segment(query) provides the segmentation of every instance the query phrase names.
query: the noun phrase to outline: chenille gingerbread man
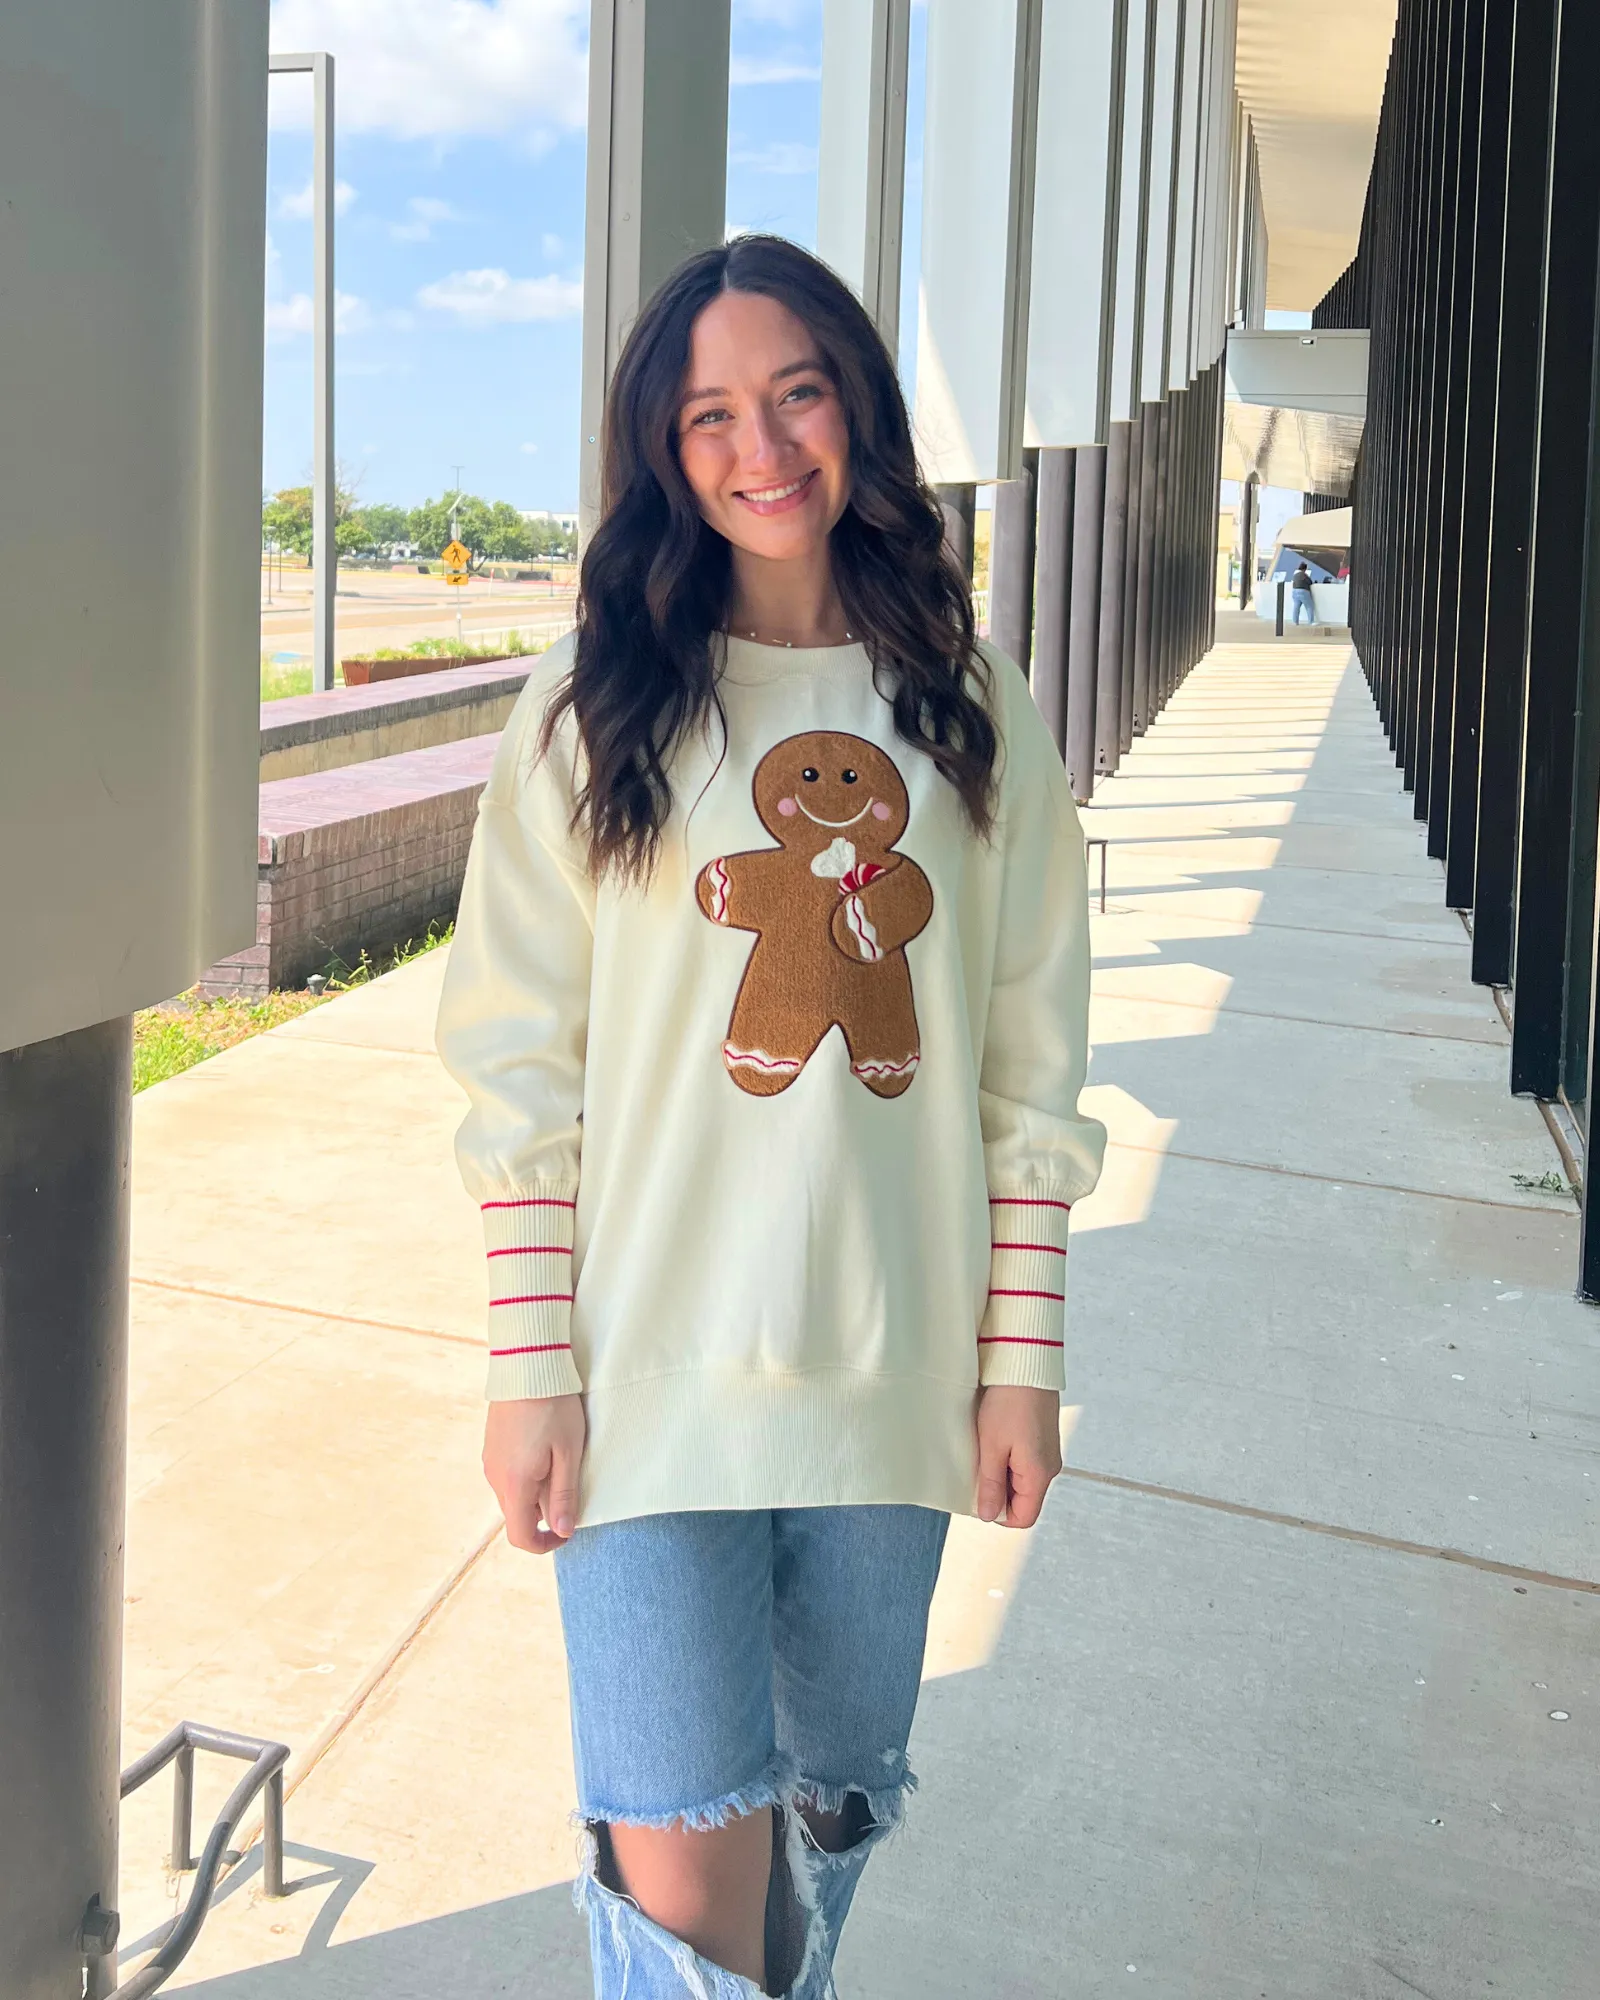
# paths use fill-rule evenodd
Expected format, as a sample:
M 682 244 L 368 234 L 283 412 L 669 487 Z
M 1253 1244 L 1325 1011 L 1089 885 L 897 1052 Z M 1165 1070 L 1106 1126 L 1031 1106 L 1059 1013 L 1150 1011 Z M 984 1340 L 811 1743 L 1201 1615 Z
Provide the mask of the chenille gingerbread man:
M 920 1042 L 906 944 L 924 929 L 934 909 L 931 885 L 917 863 L 892 850 L 908 824 L 909 802 L 904 782 L 889 755 L 868 741 L 842 732 L 813 732 L 784 739 L 757 766 L 752 787 L 756 813 L 780 846 L 719 857 L 702 869 L 695 887 L 701 910 L 714 923 L 757 933 L 730 1020 L 722 1056 L 734 1083 L 752 1095 L 772 1096 L 789 1087 L 834 1025 L 844 1035 L 854 1075 L 879 1097 L 894 1098 L 910 1087 L 920 1058 Z

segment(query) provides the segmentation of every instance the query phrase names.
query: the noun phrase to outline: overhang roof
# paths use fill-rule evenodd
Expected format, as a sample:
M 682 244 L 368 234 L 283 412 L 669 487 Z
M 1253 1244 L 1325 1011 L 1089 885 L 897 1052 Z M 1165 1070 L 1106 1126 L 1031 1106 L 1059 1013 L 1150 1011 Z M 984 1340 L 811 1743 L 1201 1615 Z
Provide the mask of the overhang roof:
M 1310 310 L 1355 256 L 1397 12 L 1397 0 L 1240 0 L 1236 68 L 1237 90 L 1255 126 L 1269 249 L 1266 304 L 1275 309 Z

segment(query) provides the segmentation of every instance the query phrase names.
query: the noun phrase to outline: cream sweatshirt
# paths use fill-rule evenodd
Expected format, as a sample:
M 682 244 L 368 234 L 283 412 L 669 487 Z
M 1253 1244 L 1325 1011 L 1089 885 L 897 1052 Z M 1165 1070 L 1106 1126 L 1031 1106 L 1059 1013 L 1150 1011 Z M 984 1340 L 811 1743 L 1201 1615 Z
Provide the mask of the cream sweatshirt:
M 973 834 L 956 792 L 925 755 L 899 738 L 861 646 L 799 651 L 729 640 L 719 683 L 727 721 L 674 753 L 672 809 L 657 870 L 644 889 L 591 880 L 572 822 L 576 733 L 569 714 L 543 760 L 536 749 L 547 700 L 570 664 L 570 639 L 542 659 L 507 726 L 482 802 L 439 1014 L 438 1049 L 469 1099 L 457 1157 L 484 1219 L 489 1273 L 490 1399 L 585 1395 L 589 1429 L 580 1522 L 679 1510 L 899 1502 L 970 1513 L 974 1502 L 976 1389 L 995 1382 L 1061 1389 L 1068 1210 L 1096 1184 L 1106 1135 L 1077 1105 L 1085 1074 L 1089 956 L 1084 844 L 1061 762 L 1017 667 L 990 651 L 1001 753 L 996 830 L 987 843 Z

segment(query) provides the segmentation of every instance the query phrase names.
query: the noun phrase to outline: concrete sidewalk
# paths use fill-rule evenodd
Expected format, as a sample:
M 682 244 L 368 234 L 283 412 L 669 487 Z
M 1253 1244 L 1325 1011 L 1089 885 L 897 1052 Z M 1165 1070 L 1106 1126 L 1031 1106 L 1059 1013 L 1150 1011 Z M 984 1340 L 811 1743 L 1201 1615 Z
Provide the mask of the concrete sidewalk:
M 1112 842 L 1109 912 L 1098 917 L 1092 1100 L 1115 1140 L 1102 1190 L 1074 1216 L 1071 1473 L 1030 1538 L 959 1523 L 941 1584 L 914 1758 L 924 1780 L 905 1832 L 868 1873 L 840 1971 L 847 2000 L 1145 1993 L 1173 2000 L 1500 1994 L 1519 2000 L 1591 2000 L 1600 1948 L 1596 1893 L 1600 1320 L 1573 1301 L 1574 1204 L 1529 1186 L 1559 1164 L 1536 1108 L 1505 1096 L 1505 1036 L 1412 821 L 1358 670 L 1342 648 L 1284 643 L 1218 648 L 1085 815 Z M 129 1755 L 182 1715 L 291 1740 L 291 1898 L 260 1902 L 254 1857 L 237 1871 L 178 1981 L 223 2000 L 579 1998 L 589 1987 L 568 1890 L 573 1864 L 564 1678 L 549 1567 L 506 1550 L 477 1470 L 483 1281 L 476 1226 L 448 1154 L 460 1102 L 430 1052 L 439 954 L 146 1094 L 138 1101 L 135 1372 L 127 1710 Z M 164 1792 L 125 1812 L 124 1936 L 132 1943 L 166 1912 Z

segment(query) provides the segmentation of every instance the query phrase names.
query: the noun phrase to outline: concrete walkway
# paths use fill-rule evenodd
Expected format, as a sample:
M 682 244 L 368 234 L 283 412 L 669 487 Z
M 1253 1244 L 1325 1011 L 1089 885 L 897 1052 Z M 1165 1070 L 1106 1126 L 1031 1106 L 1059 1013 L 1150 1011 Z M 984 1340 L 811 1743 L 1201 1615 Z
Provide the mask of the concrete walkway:
M 1169 2000 L 1592 1999 L 1599 1956 L 1600 1318 L 1574 1302 L 1574 1204 L 1530 1185 L 1560 1165 L 1536 1108 L 1505 1096 L 1505 1035 L 1408 810 L 1358 670 L 1344 648 L 1254 639 L 1199 668 L 1086 817 L 1112 840 L 1108 914 L 1098 917 L 1093 1101 L 1115 1141 L 1102 1191 L 1074 1217 L 1071 1471 L 1032 1537 L 958 1524 L 942 1581 L 913 1756 L 924 1781 L 905 1834 L 868 1873 L 840 1971 L 845 2000 L 1005 1994 L 1024 2000 L 1141 1993 Z M 127 1750 L 183 1714 L 292 1741 L 291 1898 L 260 1902 L 253 1857 L 235 1875 L 179 1981 L 219 2000 L 580 1999 L 589 1986 L 568 1892 L 573 1863 L 564 1681 L 549 1568 L 506 1550 L 476 1469 L 482 1282 L 475 1223 L 448 1156 L 459 1102 L 429 1051 L 437 956 L 159 1087 L 139 1100 Z M 132 1941 L 168 1911 L 163 1794 L 125 1812 L 124 1936 Z

